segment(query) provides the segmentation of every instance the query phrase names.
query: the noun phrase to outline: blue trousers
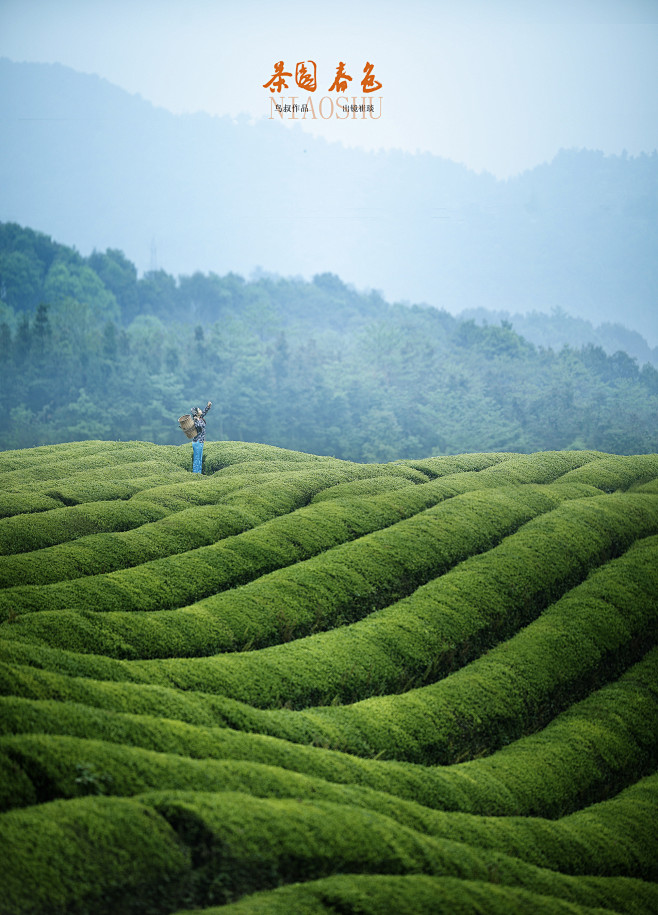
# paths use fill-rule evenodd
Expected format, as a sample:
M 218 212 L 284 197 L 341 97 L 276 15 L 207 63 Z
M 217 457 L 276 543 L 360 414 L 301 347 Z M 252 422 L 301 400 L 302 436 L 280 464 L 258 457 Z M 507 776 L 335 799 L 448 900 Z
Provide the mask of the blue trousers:
M 193 442 L 193 473 L 202 473 L 202 464 L 203 442 Z

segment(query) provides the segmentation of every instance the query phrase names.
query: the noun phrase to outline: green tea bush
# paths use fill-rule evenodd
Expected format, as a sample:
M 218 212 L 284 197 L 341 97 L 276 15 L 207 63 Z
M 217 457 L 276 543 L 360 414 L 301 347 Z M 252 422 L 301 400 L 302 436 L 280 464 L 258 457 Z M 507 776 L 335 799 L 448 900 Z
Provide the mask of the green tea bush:
M 487 864 L 495 862 L 505 869 L 507 862 L 500 858 L 449 842 L 438 842 L 376 813 L 349 806 L 318 801 L 255 798 L 247 794 L 224 792 L 219 794 L 158 792 L 141 796 L 143 801 L 151 804 L 171 824 L 186 845 L 205 844 L 207 856 L 198 878 L 204 903 L 225 903 L 239 895 L 278 884 L 313 879 L 335 873 L 337 869 L 350 873 L 404 873 L 409 871 L 448 874 L 465 878 L 487 879 Z M 525 871 L 523 865 L 517 866 L 519 872 Z
M 322 491 L 312 498 L 315 503 L 326 500 L 378 495 L 382 493 L 388 493 L 414 485 L 414 481 L 390 474 L 377 477 L 355 480 L 341 483 Z
M 53 445 L 42 446 L 26 449 L 9 450 L 0 452 L 0 473 L 4 474 L 20 468 L 25 470 L 43 463 L 60 459 L 66 459 L 77 454 L 90 453 L 96 450 L 95 445 L 101 445 L 110 451 L 115 444 L 121 447 L 124 443 L 114 443 L 106 442 L 100 443 L 84 442 L 82 443 L 64 443 Z
M 7 776 L 3 784 L 2 809 L 89 794 L 134 795 L 149 789 L 175 789 L 217 791 L 243 791 L 259 797 L 303 798 L 352 805 L 387 815 L 401 824 L 431 834 L 512 853 L 529 861 L 567 872 L 586 872 L 600 854 L 596 842 L 605 834 L 606 870 L 639 869 L 645 877 L 655 871 L 655 844 L 650 815 L 639 820 L 648 824 L 648 836 L 633 828 L 633 818 L 656 803 L 656 776 L 646 779 L 623 792 L 613 803 L 597 804 L 583 813 L 559 820 L 554 827 L 548 820 L 525 816 L 486 817 L 433 811 L 417 801 L 355 783 L 346 785 L 272 765 L 246 760 L 224 759 L 196 759 L 103 741 L 59 735 L 22 734 L 0 738 L 0 767 Z M 495 806 L 501 793 L 490 791 L 485 810 Z M 389 763 L 370 763 L 371 773 L 391 767 Z M 446 782 L 458 784 L 457 773 L 448 769 Z M 572 842 L 582 843 L 577 850 Z
M 338 459 L 299 452 L 259 443 L 232 442 L 207 442 L 204 448 L 204 462 L 209 472 L 215 472 L 224 468 L 256 461 L 263 462 L 284 462 L 289 465 L 304 463 L 349 464 Z M 192 447 L 188 445 L 180 450 L 187 450 L 191 459 Z
M 155 609 L 159 606 L 175 606 L 188 600 L 195 599 L 226 585 L 226 577 L 221 567 L 217 568 L 217 551 L 230 550 L 229 555 L 236 557 L 241 550 L 246 561 L 240 559 L 239 564 L 243 569 L 249 565 L 249 545 L 237 549 L 217 544 L 146 564 L 139 569 L 115 572 L 106 577 L 48 586 L 19 586 L 2 596 L 2 601 L 16 610 L 26 605 L 32 609 L 93 605 L 97 609 L 111 609 L 122 602 L 131 607 L 135 606 L 136 595 L 143 594 L 136 604 Z M 343 468 L 331 470 L 299 472 L 262 483 L 257 487 L 224 496 L 224 505 L 230 506 L 233 501 L 244 502 L 247 514 L 240 527 L 249 527 L 259 520 L 286 514 L 308 503 L 314 494 L 344 476 Z M 237 583 L 254 575 L 277 566 L 278 543 L 270 542 L 265 551 L 274 553 L 274 559 L 264 556 L 265 567 L 257 564 L 254 573 L 242 572 Z M 67 551 L 74 569 L 79 546 L 77 542 Z M 186 515 L 181 522 L 182 529 L 197 527 L 194 519 Z M 254 537 L 265 545 L 268 541 L 267 532 L 256 531 Z M 139 551 L 139 535 L 136 531 L 131 537 L 124 535 L 118 542 L 135 540 Z M 177 598 L 170 586 L 175 576 L 179 582 L 179 593 Z M 300 544 L 289 562 L 298 559 L 302 548 Z M 105 534 L 101 542 L 105 547 L 112 542 Z M 197 573 L 205 564 L 206 576 Z M 102 562 L 95 551 L 95 558 L 89 561 Z
M 345 707 L 318 708 L 299 711 L 261 710 L 226 699 L 225 725 L 260 732 L 302 743 L 309 742 L 365 756 L 377 755 L 430 764 L 444 764 L 494 749 L 518 737 L 557 712 L 596 683 L 615 675 L 614 657 L 619 664 L 639 650 L 640 639 L 655 639 L 658 607 L 657 537 L 638 542 L 623 557 L 609 562 L 550 607 L 543 615 L 503 644 L 438 683 L 398 695 L 369 698 Z
M 483 475 L 493 478 L 500 485 L 516 482 L 523 483 L 551 483 L 558 479 L 569 480 L 568 474 L 578 467 L 582 476 L 577 481 L 590 484 L 587 471 L 590 465 L 596 466 L 601 457 L 597 452 L 577 451 L 562 451 L 560 452 L 542 452 L 527 455 L 521 454 L 508 455 L 506 459 L 482 470 Z
M 0 476 L 0 484 L 3 490 L 17 494 L 34 494 L 38 492 L 57 498 L 60 492 L 65 504 L 73 504 L 77 501 L 90 501 L 90 494 L 115 480 L 117 486 L 123 482 L 124 486 L 133 481 L 144 479 L 141 488 L 148 487 L 150 480 L 154 486 L 159 481 L 172 481 L 189 479 L 189 472 L 178 464 L 163 460 L 160 455 L 149 459 L 125 461 L 116 464 L 105 457 L 103 461 L 104 466 L 90 467 L 71 461 L 58 463 L 54 469 L 40 468 L 41 473 L 36 475 L 32 469 L 11 472 Z
M 0 555 L 19 554 L 38 550 L 98 533 L 128 530 L 158 520 L 166 515 L 167 511 L 158 505 L 130 500 L 90 502 L 78 505 L 57 508 L 28 515 L 22 514 L 0 519 Z
M 197 759 L 99 740 L 48 734 L 22 734 L 0 738 L 0 765 L 7 774 L 7 787 L 2 798 L 2 809 L 91 794 L 106 794 L 116 796 L 131 796 L 150 789 L 172 789 L 215 791 L 245 791 L 260 797 L 279 797 L 315 799 L 354 805 L 384 813 L 404 824 L 422 828 L 428 813 L 420 804 L 363 786 L 335 784 L 322 778 L 248 760 L 218 759 Z M 14 790 L 7 789 L 13 781 Z
M 24 556 L 0 557 L 0 587 L 9 587 L 19 582 L 23 584 L 43 584 L 97 574 L 138 565 L 159 558 L 185 552 L 205 546 L 262 524 L 284 512 L 293 511 L 308 500 L 306 488 L 298 486 L 303 476 L 297 473 L 291 482 L 297 495 L 293 502 L 284 503 L 281 496 L 287 482 L 278 475 L 276 481 L 264 480 L 256 489 L 252 482 L 236 491 L 224 486 L 212 486 L 212 494 L 218 501 L 180 510 L 124 533 L 108 532 L 94 536 L 80 537 L 73 543 L 67 543 Z M 165 513 L 161 506 L 148 502 L 131 500 L 130 505 L 137 510 Z M 210 493 L 204 492 L 204 499 L 209 499 Z
M 345 874 L 290 885 L 254 894 L 223 906 L 186 911 L 187 915 L 249 915 L 289 915 L 294 912 L 306 915 L 332 915 L 337 912 L 359 913 L 363 915 L 416 915 L 427 912 L 436 915 L 481 915 L 485 912 L 494 915 L 531 912 L 537 915 L 609 915 L 613 911 L 630 915 L 647 915 L 656 904 L 655 887 L 642 881 L 610 878 L 606 881 L 594 878 L 587 881 L 585 897 L 589 897 L 592 906 L 500 884 L 493 870 L 486 881 L 469 880 L 443 876 L 435 877 L 422 874 L 395 875 Z
M 151 488 L 159 483 L 169 483 L 174 479 L 186 479 L 185 471 L 179 470 L 175 473 L 160 467 L 160 472 L 120 479 L 107 478 L 100 481 L 94 478 L 94 474 L 81 474 L 65 482 L 49 488 L 46 494 L 57 499 L 65 505 L 74 505 L 87 502 L 94 502 L 103 500 L 126 499 L 143 490 Z
M 629 491 L 650 494 L 658 494 L 658 478 L 655 478 L 645 483 L 631 486 Z
M 90 797 L 44 804 L 35 809 L 11 811 L 2 815 L 1 848 L 5 859 L 15 863 L 4 889 L 0 911 L 13 913 L 57 911 L 92 906 L 96 912 L 137 911 L 148 903 L 158 911 L 174 902 L 221 904 L 256 890 L 329 876 L 339 870 L 352 874 L 393 874 L 418 873 L 491 883 L 494 874 L 496 884 L 581 905 L 621 898 L 637 887 L 610 880 L 578 879 L 525 863 L 511 856 L 420 833 L 375 812 L 329 802 L 255 798 L 246 793 L 156 792 L 129 799 Z M 39 890 L 30 885 L 36 871 L 40 875 Z
M 144 453 L 140 450 L 125 451 L 108 454 L 96 454 L 79 459 L 72 458 L 55 462 L 37 464 L 27 468 L 20 468 L 2 474 L 2 488 L 15 489 L 33 487 L 41 489 L 62 484 L 90 478 L 97 482 L 99 474 L 105 479 L 139 477 L 154 473 L 170 472 L 177 477 L 183 469 L 182 462 L 168 460 L 160 453 Z
M 655 763 L 658 743 L 657 648 L 635 665 L 617 682 L 609 684 L 558 716 L 544 730 L 511 743 L 490 756 L 457 765 L 432 769 L 391 761 L 357 759 L 334 751 L 291 745 L 287 741 L 212 727 L 217 718 L 212 697 L 152 688 L 135 694 L 118 684 L 108 690 L 99 684 L 78 682 L 61 674 L 26 669 L 17 671 L 11 680 L 3 679 L 0 721 L 6 734 L 59 734 L 100 739 L 160 751 L 213 759 L 255 760 L 333 781 L 372 787 L 435 807 L 479 813 L 556 816 L 606 796 L 611 791 L 648 772 Z M 152 719 L 149 713 L 181 719 L 177 722 Z M 60 701 L 40 700 L 39 696 L 54 696 Z M 35 699 L 14 698 L 22 693 Z
M 217 692 L 265 708 L 283 703 L 298 709 L 306 705 L 350 702 L 375 693 L 397 692 L 441 678 L 498 641 L 509 636 L 570 587 L 581 581 L 597 563 L 630 544 L 636 534 L 658 531 L 658 514 L 648 511 L 641 521 L 636 513 L 627 510 L 623 497 L 602 507 L 588 500 L 566 502 L 522 527 L 485 553 L 472 557 L 420 588 L 410 596 L 351 625 L 255 652 L 212 657 L 209 661 L 180 659 L 140 667 L 147 675 L 155 670 L 158 681 L 189 688 Z M 552 490 L 520 492 L 503 488 L 494 494 L 501 497 L 500 504 L 488 493 L 468 497 L 477 508 L 479 526 L 475 526 L 466 553 L 478 552 L 475 536 L 488 536 L 484 523 L 486 508 L 499 524 L 508 512 L 519 511 L 522 519 L 532 495 L 551 500 Z M 220 616 L 225 626 L 233 614 L 247 615 L 252 593 L 271 589 L 272 578 L 241 589 Z M 443 532 L 435 536 L 444 551 L 446 568 L 454 562 L 449 548 L 459 544 L 462 531 Z M 309 584 L 302 592 L 294 609 L 297 617 L 308 604 L 307 614 L 312 610 L 315 593 Z M 469 516 L 462 498 L 446 504 L 443 521 L 455 512 L 468 523 Z M 354 607 L 359 599 L 332 569 L 333 579 L 341 585 L 341 596 Z M 605 522 L 599 524 L 598 537 L 592 529 L 592 509 L 609 508 Z M 42 631 L 38 616 L 25 620 L 26 632 L 38 637 Z M 321 581 L 323 569 L 319 561 L 312 572 L 313 582 Z M 304 570 L 297 566 L 293 571 L 297 579 Z M 262 635 L 267 624 L 265 621 L 257 628 Z M 629 497 L 630 510 L 636 503 Z M 178 619 L 170 620 L 174 630 Z
M 364 465 L 232 441 L 206 444 L 203 475 L 191 474 L 191 447 L 85 442 L 0 455 L 0 634 L 0 852 L 11 865 L 0 896 L 2 915 L 206 912 L 510 912 L 617 912 L 652 915 L 658 910 L 658 773 L 658 513 L 656 456 L 620 457 L 592 452 L 467 455 Z
M 404 460 L 392 462 L 381 466 L 388 468 L 404 465 L 416 469 L 432 479 L 461 472 L 480 471 L 498 463 L 511 459 L 510 453 L 488 453 L 484 454 L 466 454 L 462 455 L 437 457 L 421 460 Z
M 392 761 L 366 760 L 318 748 L 298 746 L 277 739 L 212 727 L 212 709 L 187 694 L 168 710 L 196 724 L 104 710 L 70 702 L 22 699 L 11 696 L 0 700 L 0 725 L 4 734 L 19 736 L 0 748 L 10 754 L 14 767 L 24 765 L 38 792 L 49 796 L 69 795 L 74 760 L 102 774 L 114 772 L 111 791 L 132 793 L 161 777 L 163 763 L 133 757 L 127 747 L 138 747 L 184 757 L 175 767 L 177 787 L 197 787 L 198 780 L 213 779 L 217 771 L 186 767 L 184 758 L 246 762 L 255 761 L 341 784 L 372 788 L 431 807 L 485 814 L 556 816 L 597 800 L 655 767 L 658 739 L 657 677 L 658 648 L 615 683 L 607 685 L 557 717 L 544 730 L 514 742 L 490 756 L 447 767 L 430 768 Z M 45 734 L 77 736 L 85 751 L 50 743 L 48 737 L 37 736 L 36 745 L 24 736 Z M 66 687 L 55 689 L 36 672 L 43 694 L 66 698 Z M 239 779 L 251 777 L 241 769 L 228 778 L 226 784 L 242 791 Z M 272 781 L 271 773 L 262 785 L 276 785 L 282 794 L 288 776 Z M 132 703 L 108 695 L 114 708 L 132 708 Z M 103 740 L 102 745 L 84 742 L 93 737 Z M 13 773 L 24 781 L 22 767 Z M 8 804 L 22 803 L 9 795 Z M 86 702 L 98 701 L 88 693 Z M 215 789 L 215 781 L 202 787 Z
M 452 784 L 460 786 L 460 807 L 450 807 L 480 814 L 557 817 L 602 799 L 652 771 L 658 756 L 658 648 L 654 648 L 618 679 L 593 692 L 583 700 L 572 705 L 536 733 L 510 743 L 491 755 L 453 766 L 446 770 L 435 770 L 435 777 L 446 771 Z
M 28 913 L 107 912 L 119 911 L 133 915 L 146 911 L 166 911 L 170 898 L 180 897 L 181 889 L 191 870 L 188 850 L 181 845 L 174 831 L 152 807 L 122 798 L 88 797 L 6 812 L 0 816 L 0 853 L 4 862 L 11 862 L 4 875 L 0 911 L 4 915 L 23 915 Z
M 104 469 L 109 463 L 113 465 L 143 460 L 155 459 L 179 466 L 187 463 L 187 459 L 183 457 L 179 448 L 174 446 L 163 446 L 145 442 L 129 442 L 83 441 L 79 442 L 0 452 L 0 471 L 3 480 L 8 479 L 14 484 L 21 481 L 21 474 L 29 474 L 32 480 L 45 479 L 56 479 L 72 471 L 88 469 L 94 467 Z M 9 476 L 15 471 L 15 476 Z
M 328 761 L 321 779 L 304 768 L 304 754 L 295 762 L 272 747 L 269 764 L 242 759 L 197 759 L 99 740 L 55 734 L 21 733 L 0 738 L 0 765 L 6 774 L 0 806 L 5 808 L 90 793 L 130 795 L 152 788 L 182 788 L 200 790 L 239 790 L 265 797 L 304 797 L 354 804 L 380 811 L 406 825 L 437 833 L 437 829 L 457 829 L 451 820 L 432 818 L 426 806 L 501 816 L 556 816 L 602 798 L 648 771 L 656 757 L 658 711 L 651 685 L 655 686 L 658 651 L 654 649 L 650 662 L 641 662 L 616 683 L 602 688 L 552 722 L 544 731 L 521 740 L 488 757 L 456 766 L 427 770 L 428 779 L 420 786 L 413 767 L 394 763 L 363 761 L 363 772 L 352 775 L 350 785 L 333 783 L 339 773 L 331 771 L 331 753 L 317 749 Z M 379 772 L 387 793 L 368 788 Z M 636 681 L 641 677 L 651 682 L 640 691 Z M 632 794 L 626 793 L 626 806 L 636 806 Z M 78 774 L 83 770 L 91 775 L 83 781 Z M 417 801 L 404 800 L 413 795 Z
M 15 516 L 23 516 L 27 513 L 45 512 L 52 509 L 61 508 L 64 503 L 61 499 L 42 493 L 19 492 L 10 493 L 0 492 L 0 519 L 9 518 Z
M 605 492 L 611 492 L 630 488 L 654 479 L 658 476 L 658 455 L 646 454 L 631 456 L 621 456 L 607 455 L 602 457 L 591 466 L 586 466 L 575 469 L 563 477 L 564 482 L 585 482 L 598 488 Z
M 336 482 L 336 472 L 328 475 L 325 470 L 319 474 L 315 471 L 305 474 L 295 473 L 283 478 L 278 474 L 274 480 L 259 484 L 258 489 L 235 494 L 243 501 L 248 501 L 251 508 L 257 511 L 259 504 L 270 516 L 283 512 L 288 512 L 311 500 L 316 493 Z M 19 609 L 22 597 L 37 603 L 35 609 L 63 606 L 87 605 L 89 588 L 93 589 L 94 605 L 102 609 L 102 597 L 98 597 L 99 583 L 82 584 L 82 595 L 76 600 L 76 587 L 64 586 L 61 590 L 63 595 L 58 599 L 58 588 L 16 591 L 7 596 L 15 610 Z M 432 486 L 418 487 L 395 498 L 388 494 L 373 499 L 374 505 L 390 503 L 403 506 L 399 517 L 404 517 L 428 507 L 459 491 L 459 487 Z M 177 503 L 175 507 L 180 510 L 182 506 L 179 500 L 190 498 L 188 483 L 183 493 L 178 486 L 172 494 L 170 486 L 161 498 L 157 490 L 142 495 L 151 503 L 171 505 L 172 495 Z M 195 504 L 215 503 L 217 497 L 217 485 L 203 487 Z M 477 481 L 466 481 L 466 491 L 473 488 Z M 284 500 L 287 491 L 297 501 Z M 76 544 L 72 547 L 72 557 L 75 562 Z M 116 578 L 108 581 L 108 592 Z M 220 486 L 219 493 L 225 498 L 225 491 Z M 162 574 L 168 574 L 166 566 Z M 256 532 L 259 537 L 263 536 L 262 532 Z M 388 522 L 384 518 L 382 527 Z M 194 523 L 187 525 L 192 528 Z M 101 580 L 100 587 L 105 583 Z
M 447 502 L 454 489 L 441 481 L 370 499 L 318 503 L 260 525 L 256 529 L 187 556 L 133 570 L 133 582 L 151 571 L 152 593 L 141 597 L 142 606 L 157 608 L 156 582 L 164 578 L 169 585 L 185 562 L 202 575 L 202 559 L 221 559 L 222 566 L 205 567 L 204 580 L 192 583 L 183 576 L 180 589 L 226 590 L 282 566 L 291 568 L 272 573 L 235 593 L 218 594 L 183 611 L 157 617 L 115 614 L 97 622 L 91 635 L 87 621 L 42 614 L 50 607 L 85 607 L 92 595 L 96 609 L 105 609 L 120 601 L 119 591 L 130 573 L 48 587 L 17 587 L 0 596 L 0 608 L 40 610 L 39 617 L 14 628 L 17 635 L 24 631 L 51 644 L 75 644 L 76 650 L 115 654 L 112 645 L 134 645 L 133 651 L 122 656 L 151 657 L 203 654 L 229 649 L 260 646 L 354 619 L 390 602 L 470 555 L 487 548 L 538 512 L 549 510 L 563 500 L 583 495 L 583 487 L 525 488 L 472 491 Z M 137 606 L 139 598 L 126 591 L 130 606 Z M 276 593 L 277 610 L 265 617 Z M 181 648 L 180 634 L 184 630 L 186 651 Z M 75 635 L 76 625 L 83 636 Z
M 31 759 L 14 758 L 9 754 L 0 749 L 0 812 L 15 807 L 29 806 L 39 802 L 39 797 L 32 778 L 27 774 L 26 769 L 30 767 Z

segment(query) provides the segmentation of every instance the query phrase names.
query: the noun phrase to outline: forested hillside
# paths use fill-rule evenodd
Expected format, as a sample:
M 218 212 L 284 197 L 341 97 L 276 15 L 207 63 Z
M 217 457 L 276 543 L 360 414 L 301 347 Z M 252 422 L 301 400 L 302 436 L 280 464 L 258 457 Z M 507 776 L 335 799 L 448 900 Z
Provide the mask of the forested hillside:
M 317 275 L 312 282 L 266 275 L 247 281 L 236 275 L 195 274 L 177 278 L 158 270 L 138 278 L 136 267 L 119 251 L 96 252 L 87 258 L 37 232 L 11 224 L 0 225 L 0 373 L 0 446 L 5 449 L 92 438 L 179 443 L 184 440 L 175 419 L 197 402 L 214 401 L 208 420 L 208 438 L 266 442 L 283 447 L 364 462 L 479 450 L 532 451 L 540 449 L 589 448 L 618 453 L 658 452 L 658 371 L 648 363 L 641 366 L 624 352 L 607 355 L 600 346 L 552 349 L 530 344 L 507 324 L 480 326 L 431 307 L 387 303 L 377 292 L 359 293 L 332 274 Z
M 510 915 L 654 915 L 658 908 L 658 648 L 658 455 L 616 456 L 594 452 L 488 453 L 364 464 L 236 442 L 206 444 L 202 476 L 190 473 L 191 447 L 91 441 L 0 453 L 0 857 L 5 863 L 0 915 L 169 915 L 194 909 L 199 915 Z

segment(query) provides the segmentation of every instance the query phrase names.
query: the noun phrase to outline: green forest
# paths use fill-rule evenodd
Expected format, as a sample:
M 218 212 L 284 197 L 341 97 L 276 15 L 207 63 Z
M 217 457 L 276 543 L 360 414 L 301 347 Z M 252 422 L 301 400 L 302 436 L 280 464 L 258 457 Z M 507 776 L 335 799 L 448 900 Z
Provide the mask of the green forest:
M 333 274 L 317 274 L 312 281 L 257 273 L 249 281 L 238 275 L 195 274 L 175 277 L 158 268 L 139 276 L 135 265 L 119 250 L 92 253 L 88 258 L 42 233 L 11 223 L 0 224 L 0 448 L 4 450 L 80 440 L 145 440 L 160 444 L 183 444 L 176 418 L 197 403 L 214 402 L 208 418 L 208 440 L 257 442 L 360 462 L 377 462 L 422 456 L 486 451 L 531 453 L 539 450 L 586 449 L 622 454 L 658 452 L 658 371 L 620 351 L 610 356 L 599 346 L 563 347 L 559 351 L 529 343 L 506 323 L 479 325 L 425 304 L 387 303 L 377 291 L 357 291 Z

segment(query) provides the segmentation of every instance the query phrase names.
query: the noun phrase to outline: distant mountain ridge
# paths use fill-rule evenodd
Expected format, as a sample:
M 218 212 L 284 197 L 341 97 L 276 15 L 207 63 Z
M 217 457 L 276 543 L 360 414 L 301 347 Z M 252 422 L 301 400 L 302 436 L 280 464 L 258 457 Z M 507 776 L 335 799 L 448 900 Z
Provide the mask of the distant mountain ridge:
M 202 115 L 175 116 L 96 77 L 80 74 L 59 65 L 22 64 L 0 59 L 0 114 L 4 128 L 0 173 L 3 190 L 0 220 L 30 225 L 88 253 L 118 247 L 143 271 L 157 266 L 175 274 L 203 271 L 251 273 L 255 267 L 288 276 L 333 272 L 360 287 L 380 289 L 388 299 L 426 302 L 454 313 L 481 308 L 520 313 L 560 309 L 595 325 L 620 322 L 645 336 L 651 348 L 658 343 L 658 154 L 631 158 L 588 151 L 561 151 L 552 162 L 504 182 L 428 154 L 370 153 L 331 144 L 267 120 L 254 123 Z
M 558 350 L 564 346 L 575 348 L 590 345 L 601 347 L 609 355 L 622 351 L 634 358 L 641 364 L 649 362 L 658 365 L 658 347 L 650 347 L 644 337 L 636 331 L 630 330 L 621 323 L 605 323 L 595 326 L 589 321 L 569 315 L 560 309 L 556 309 L 550 314 L 533 311 L 527 314 L 511 314 L 505 311 L 492 311 L 484 309 L 465 310 L 459 317 L 465 320 L 474 320 L 479 324 L 485 325 L 495 323 L 508 322 L 518 334 L 534 344 Z

